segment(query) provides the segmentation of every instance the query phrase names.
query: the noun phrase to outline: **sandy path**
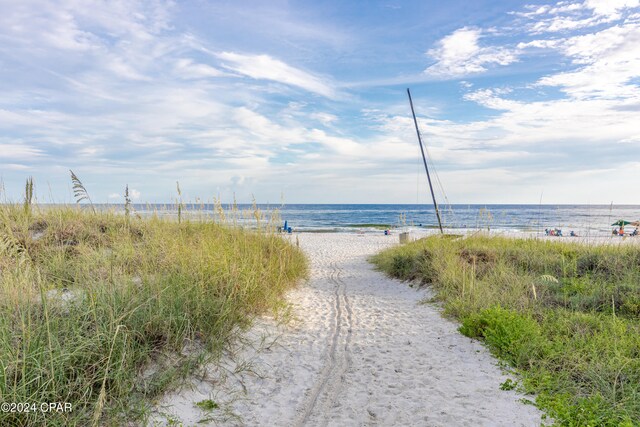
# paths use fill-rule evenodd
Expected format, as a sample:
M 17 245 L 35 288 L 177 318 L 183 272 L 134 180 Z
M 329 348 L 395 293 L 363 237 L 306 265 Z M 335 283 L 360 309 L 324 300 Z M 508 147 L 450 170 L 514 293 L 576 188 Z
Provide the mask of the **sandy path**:
M 424 426 L 535 426 L 541 423 L 541 414 L 535 407 L 517 402 L 522 396 L 498 389 L 505 378 L 486 348 L 457 333 L 457 325 L 442 318 L 436 307 L 418 303 L 429 295 L 427 290 L 416 291 L 406 284 L 387 278 L 375 271 L 366 260 L 368 256 L 394 244 L 398 236 L 342 234 L 304 234 L 299 236 L 300 244 L 311 260 L 310 281 L 288 295 L 296 321 L 286 326 L 279 326 L 271 319 L 260 319 L 247 335 L 250 345 L 238 348 L 234 357 L 225 361 L 226 371 L 210 367 L 207 380 L 194 382 L 192 389 L 179 391 L 163 399 L 163 412 L 190 425 L 209 417 L 224 425 L 303 426 L 417 425 Z M 241 417 L 220 422 L 219 413 L 204 414 L 193 403 L 210 397 Z M 235 365 L 250 362 L 251 369 L 229 375 Z

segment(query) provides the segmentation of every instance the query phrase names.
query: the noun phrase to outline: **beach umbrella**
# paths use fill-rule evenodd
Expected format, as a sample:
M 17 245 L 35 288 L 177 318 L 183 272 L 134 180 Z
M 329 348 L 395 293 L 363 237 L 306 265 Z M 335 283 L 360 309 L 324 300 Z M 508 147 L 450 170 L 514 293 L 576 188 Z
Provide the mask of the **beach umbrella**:
M 632 223 L 621 219 L 612 224 L 612 226 L 624 226 Z

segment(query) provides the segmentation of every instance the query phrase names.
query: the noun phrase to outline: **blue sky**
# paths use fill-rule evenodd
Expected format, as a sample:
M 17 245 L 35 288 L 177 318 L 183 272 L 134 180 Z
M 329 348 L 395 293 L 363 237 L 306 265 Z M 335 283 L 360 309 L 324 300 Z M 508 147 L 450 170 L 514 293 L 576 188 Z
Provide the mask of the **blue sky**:
M 284 1 L 17 1 L 0 0 L 0 169 L 2 198 L 19 201 L 26 177 L 33 176 L 39 202 L 73 201 L 68 169 L 80 176 L 95 202 L 121 203 L 127 183 L 136 202 L 167 202 L 174 199 L 177 180 L 186 199 L 251 201 L 281 203 L 424 203 L 430 200 L 405 90 L 411 88 L 421 129 L 444 194 L 451 203 L 539 203 L 593 203 L 640 204 L 637 186 L 640 180 L 640 0 L 582 0 L 557 2 L 473 1 L 288 2 Z

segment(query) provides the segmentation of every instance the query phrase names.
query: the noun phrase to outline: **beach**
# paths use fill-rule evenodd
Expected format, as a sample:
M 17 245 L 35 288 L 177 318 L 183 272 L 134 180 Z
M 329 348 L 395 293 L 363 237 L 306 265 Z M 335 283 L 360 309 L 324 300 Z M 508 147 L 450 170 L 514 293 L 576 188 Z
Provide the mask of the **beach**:
M 0 18 L 0 85 L 4 85 L 0 112 L 0 427 L 133 426 L 567 426 L 640 427 L 640 198 L 634 186 L 640 178 L 640 0 L 471 1 L 467 2 L 383 1 L 272 2 L 140 0 L 112 1 L 4 1 Z
M 417 289 L 374 270 L 366 258 L 398 243 L 398 235 L 344 233 L 305 233 L 287 236 L 295 245 L 297 241 L 310 261 L 310 278 L 286 295 L 291 309 L 288 323 L 269 317 L 260 317 L 218 364 L 209 365 L 179 389 L 164 396 L 158 403 L 148 425 L 166 425 L 176 421 L 191 425 L 200 422 L 219 425 L 346 426 L 355 425 L 498 426 L 535 426 L 541 423 L 542 413 L 532 405 L 523 404 L 520 399 L 535 399 L 499 388 L 510 376 L 502 370 L 486 348 L 479 343 L 460 334 L 455 323 L 442 317 L 439 307 L 428 302 L 431 296 L 428 289 Z M 204 401 L 215 402 L 215 410 L 205 410 L 195 404 Z

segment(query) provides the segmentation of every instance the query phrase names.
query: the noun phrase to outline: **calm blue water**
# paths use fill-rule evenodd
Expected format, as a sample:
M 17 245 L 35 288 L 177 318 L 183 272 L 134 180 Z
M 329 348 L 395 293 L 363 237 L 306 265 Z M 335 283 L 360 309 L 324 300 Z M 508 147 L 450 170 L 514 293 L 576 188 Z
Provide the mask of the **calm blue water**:
M 526 231 L 541 231 L 547 228 L 562 228 L 566 233 L 570 230 L 585 232 L 610 233 L 613 228 L 610 224 L 620 219 L 631 221 L 640 221 L 640 205 L 453 205 L 440 207 L 444 226 L 450 229 L 479 229 Z M 282 221 L 287 220 L 289 225 L 298 231 L 316 231 L 320 230 L 351 231 L 359 224 L 386 224 L 393 227 L 433 228 L 438 226 L 433 206 L 411 204 L 401 205 L 375 204 L 368 205 L 356 204 L 327 205 L 323 204 L 293 204 L 284 206 L 266 205 L 257 206 L 268 217 L 276 208 Z M 165 215 L 176 215 L 175 205 L 133 205 L 140 214 L 150 214 L 154 212 Z M 184 211 L 188 214 L 214 217 L 214 205 L 204 205 L 186 205 Z M 248 222 L 252 221 L 252 216 L 246 212 L 240 219 Z M 253 209 L 251 205 L 237 205 L 240 211 Z

